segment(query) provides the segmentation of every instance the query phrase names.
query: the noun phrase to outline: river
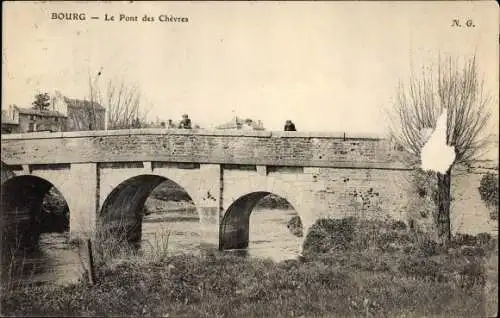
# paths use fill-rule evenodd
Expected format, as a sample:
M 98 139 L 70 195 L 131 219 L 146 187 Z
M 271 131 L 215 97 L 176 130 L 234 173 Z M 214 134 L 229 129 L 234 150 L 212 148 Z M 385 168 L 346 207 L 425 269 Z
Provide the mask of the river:
M 200 250 L 200 241 L 199 220 L 195 210 L 191 209 L 181 210 L 177 209 L 173 211 L 156 211 L 144 217 L 142 227 L 142 238 L 141 247 L 145 253 L 150 253 L 156 249 L 161 249 L 166 246 L 170 255 L 182 253 L 191 253 L 198 254 Z M 75 282 L 83 273 L 83 267 L 76 247 L 69 245 L 69 233 L 43 233 L 40 239 L 40 248 L 38 252 L 24 257 L 22 261 L 25 269 L 19 279 L 23 281 L 36 282 L 49 282 L 64 283 Z M 250 236 L 249 247 L 245 254 L 251 257 L 270 258 L 275 261 L 279 261 L 296 258 L 300 252 L 303 238 L 295 237 L 287 227 L 287 222 L 297 213 L 292 210 L 270 209 L 255 208 L 250 218 Z

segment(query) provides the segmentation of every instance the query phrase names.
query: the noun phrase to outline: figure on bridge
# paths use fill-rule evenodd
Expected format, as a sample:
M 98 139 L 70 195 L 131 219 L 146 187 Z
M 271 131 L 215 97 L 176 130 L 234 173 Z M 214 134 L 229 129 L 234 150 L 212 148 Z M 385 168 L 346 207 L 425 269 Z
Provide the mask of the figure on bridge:
M 290 120 L 286 120 L 285 126 L 284 127 L 284 131 L 296 131 L 296 129 L 294 123 Z
M 179 126 L 178 128 L 183 129 L 192 129 L 191 122 L 191 121 L 186 113 L 181 117 L 184 118 L 180 121 Z
M 168 127 L 169 129 L 176 128 L 176 126 L 173 121 L 172 119 L 168 119 Z

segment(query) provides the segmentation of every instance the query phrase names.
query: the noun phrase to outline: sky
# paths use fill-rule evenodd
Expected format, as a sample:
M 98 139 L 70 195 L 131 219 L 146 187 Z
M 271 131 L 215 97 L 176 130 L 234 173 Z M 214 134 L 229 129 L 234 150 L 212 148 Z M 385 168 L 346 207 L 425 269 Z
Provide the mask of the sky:
M 104 87 L 108 80 L 122 80 L 129 85 L 139 85 L 144 106 L 149 110 L 149 119 L 179 119 L 183 113 L 188 113 L 194 122 L 206 128 L 227 122 L 234 116 L 247 117 L 262 121 L 268 130 L 282 130 L 285 120 L 291 119 L 299 131 L 327 131 L 353 133 L 384 134 L 388 128 L 384 111 L 394 103 L 398 82 L 407 80 L 411 70 L 436 62 L 439 55 L 461 59 L 476 53 L 480 74 L 484 77 L 485 87 L 492 95 L 492 130 L 498 130 L 499 50 L 499 11 L 496 2 L 378 2 L 187 2 L 183 3 L 161 2 L 99 2 L 3 3 L 2 108 L 10 104 L 30 106 L 36 92 L 60 92 L 72 98 L 89 98 L 88 77 L 103 68 L 96 85 Z M 86 21 L 64 21 L 51 19 L 53 13 L 73 13 L 85 13 Z M 104 14 L 118 18 L 120 14 L 139 17 L 137 22 L 104 21 Z M 157 21 L 162 14 L 188 18 L 188 23 L 171 23 Z M 155 18 L 155 22 L 141 22 L 145 14 Z M 463 27 L 452 27 L 453 19 L 458 19 Z M 472 19 L 475 27 L 465 27 L 467 19 Z

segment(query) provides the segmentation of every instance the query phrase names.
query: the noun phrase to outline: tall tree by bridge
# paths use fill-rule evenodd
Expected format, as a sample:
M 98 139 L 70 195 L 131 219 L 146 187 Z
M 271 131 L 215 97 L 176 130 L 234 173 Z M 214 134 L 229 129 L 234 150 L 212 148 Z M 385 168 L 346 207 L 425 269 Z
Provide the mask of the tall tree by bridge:
M 432 214 L 438 241 L 442 244 L 447 244 L 451 237 L 450 205 L 451 197 L 451 168 L 457 164 L 471 164 L 486 146 L 487 137 L 485 132 L 490 114 L 489 105 L 491 98 L 485 93 L 482 80 L 478 75 L 476 57 L 474 56 L 466 60 L 463 66 L 459 66 L 458 62 L 448 58 L 444 61 L 439 60 L 437 70 L 433 70 L 432 67 L 423 67 L 421 76 L 411 75 L 407 85 L 398 85 L 397 98 L 392 110 L 393 119 L 392 136 L 409 154 L 414 164 L 419 164 L 422 148 L 427 140 L 421 136 L 425 130 L 435 128 L 438 117 L 447 109 L 446 124 L 446 144 L 454 148 L 455 158 L 445 173 L 435 172 L 437 183 L 434 199 L 436 207 Z

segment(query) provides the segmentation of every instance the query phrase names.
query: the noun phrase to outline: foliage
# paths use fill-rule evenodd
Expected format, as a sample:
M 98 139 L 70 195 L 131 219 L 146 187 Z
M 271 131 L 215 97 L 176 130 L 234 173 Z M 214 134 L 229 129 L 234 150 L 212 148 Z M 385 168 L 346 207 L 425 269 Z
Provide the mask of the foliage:
M 294 235 L 298 237 L 302 237 L 303 235 L 303 226 L 300 217 L 297 215 L 293 217 L 287 222 L 287 227 L 291 232 Z
M 490 207 L 496 207 L 498 210 L 498 197 L 499 179 L 498 174 L 487 173 L 483 175 L 480 181 L 480 185 L 478 189 L 482 200 Z
M 275 209 L 294 209 L 286 199 L 279 196 L 273 194 L 269 194 L 263 198 L 258 202 L 258 207 L 262 208 Z
M 316 233 L 320 232 L 330 239 L 343 238 L 342 249 L 334 248 L 335 242 L 330 243 L 331 249 L 324 249 L 301 260 L 290 260 L 278 263 L 267 260 L 237 257 L 214 251 L 203 256 L 181 255 L 151 260 L 135 258 L 99 267 L 97 271 L 97 285 L 89 286 L 84 281 L 68 286 L 34 286 L 12 290 L 1 295 L 2 314 L 28 316 L 161 316 L 184 317 L 278 317 L 321 316 L 326 315 L 347 317 L 374 316 L 483 316 L 484 286 L 488 278 L 483 265 L 483 257 L 462 252 L 461 238 L 450 252 L 437 250 L 431 257 L 421 254 L 417 249 L 409 253 L 403 251 L 408 247 L 418 243 L 418 236 L 399 222 L 364 222 L 350 218 L 343 220 L 324 220 L 316 223 Z M 484 247 L 486 255 L 498 255 L 498 243 L 494 250 Z M 392 243 L 393 249 L 383 249 Z M 330 231 L 341 232 L 336 236 Z M 308 236 L 309 241 L 315 236 Z
M 356 218 L 348 218 L 344 219 L 320 219 L 309 229 L 303 245 L 304 254 L 315 253 L 324 253 L 330 250 L 347 250 L 353 240 L 354 234 L 354 228 L 357 222 Z
M 45 196 L 42 202 L 41 211 L 42 215 L 41 220 L 41 233 L 53 232 L 57 232 L 61 233 L 69 230 L 69 209 L 67 204 L 63 196 L 53 186 Z
M 126 220 L 120 220 L 111 224 L 103 225 L 99 226 L 97 231 L 93 233 L 92 238 L 94 261 L 97 267 L 109 267 L 122 262 L 128 259 L 137 258 L 146 261 L 155 261 L 164 260 L 169 254 L 169 245 L 170 233 L 167 229 L 163 229 L 155 233 L 153 238 L 149 240 L 140 242 L 134 239 L 137 235 L 135 228 L 130 226 Z
M 32 102 L 33 108 L 43 111 L 47 110 L 50 106 L 50 96 L 47 94 L 49 93 L 40 93 L 35 95 L 35 99 L 33 103 Z
M 183 201 L 188 202 L 193 201 L 188 194 L 185 189 L 173 182 L 165 181 L 161 183 L 155 188 L 154 188 L 151 194 L 151 197 L 161 200 L 168 201 L 177 201 L 175 202 Z

